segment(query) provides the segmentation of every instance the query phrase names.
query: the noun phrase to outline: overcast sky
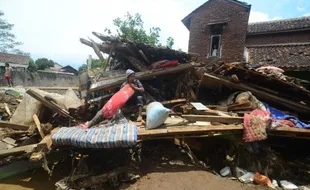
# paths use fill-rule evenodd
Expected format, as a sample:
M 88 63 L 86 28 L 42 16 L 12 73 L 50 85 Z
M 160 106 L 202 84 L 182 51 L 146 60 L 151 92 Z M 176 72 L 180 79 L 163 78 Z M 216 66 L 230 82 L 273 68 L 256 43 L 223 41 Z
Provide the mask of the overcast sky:
M 174 48 L 187 51 L 189 32 L 181 21 L 188 14 L 206 1 L 202 0 L 114 0 L 8 0 L 0 0 L 0 10 L 5 13 L 5 18 L 11 23 L 15 25 L 13 30 L 18 40 L 24 43 L 20 49 L 31 54 L 33 59 L 44 57 L 54 60 L 64 66 L 71 65 L 76 68 L 85 62 L 90 53 L 96 58 L 91 48 L 84 45 L 79 42 L 80 37 L 86 38 L 90 37 L 96 39 L 91 33 L 92 31 L 103 32 L 105 28 L 113 28 L 113 24 L 112 20 L 117 17 L 122 17 L 127 11 L 133 14 L 140 13 L 144 22 L 145 29 L 156 25 L 161 28 L 161 41 L 163 45 L 169 35 L 175 39 L 175 43 Z M 286 18 L 306 16 L 310 16 L 310 0 L 243 0 L 252 5 L 250 17 L 250 22 L 255 22 Z

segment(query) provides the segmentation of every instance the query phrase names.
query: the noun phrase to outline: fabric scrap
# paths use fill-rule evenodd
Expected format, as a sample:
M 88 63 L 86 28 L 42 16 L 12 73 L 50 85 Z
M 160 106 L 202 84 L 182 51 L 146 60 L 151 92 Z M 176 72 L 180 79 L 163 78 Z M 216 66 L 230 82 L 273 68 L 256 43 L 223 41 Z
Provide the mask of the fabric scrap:
M 266 128 L 270 126 L 272 121 L 269 112 L 261 110 L 254 110 L 249 114 L 245 114 L 244 117 L 244 127 L 243 140 L 246 142 L 251 142 L 263 140 L 267 138 L 267 135 Z

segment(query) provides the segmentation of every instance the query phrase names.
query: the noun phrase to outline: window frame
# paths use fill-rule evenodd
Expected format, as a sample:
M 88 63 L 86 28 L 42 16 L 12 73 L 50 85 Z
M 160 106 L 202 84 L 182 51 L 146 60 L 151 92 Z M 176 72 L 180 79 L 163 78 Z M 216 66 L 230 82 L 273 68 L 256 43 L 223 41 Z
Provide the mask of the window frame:
M 213 34 L 215 35 L 211 35 L 210 47 L 209 56 L 210 54 L 209 58 L 221 58 L 221 44 L 222 46 L 221 41 L 221 36 L 223 35 L 219 34 Z M 219 37 L 218 53 L 218 56 L 212 56 L 212 51 L 213 37 Z

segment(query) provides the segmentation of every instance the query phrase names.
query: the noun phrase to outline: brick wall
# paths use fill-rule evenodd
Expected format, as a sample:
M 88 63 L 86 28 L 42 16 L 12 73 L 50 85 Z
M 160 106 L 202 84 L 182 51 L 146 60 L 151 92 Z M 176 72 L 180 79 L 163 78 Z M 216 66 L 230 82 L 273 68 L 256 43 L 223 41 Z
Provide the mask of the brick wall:
M 300 31 L 300 32 L 280 33 L 271 34 L 257 35 L 247 35 L 246 40 L 246 45 L 259 45 L 270 44 L 289 43 L 299 43 L 310 42 L 310 38 L 309 31 Z
M 212 59 L 206 57 L 210 54 L 211 32 L 207 24 L 219 20 L 228 20 L 228 23 L 226 24 L 221 37 L 222 50 L 221 53 L 222 55 L 220 60 L 226 62 L 243 61 L 243 54 L 245 45 L 246 33 L 248 23 L 249 13 L 250 10 L 247 8 L 228 1 L 222 0 L 209 0 L 209 2 L 207 3 L 196 12 L 192 16 L 190 27 L 189 48 L 189 52 L 199 53 L 200 55 L 199 60 L 202 61 L 208 62 Z

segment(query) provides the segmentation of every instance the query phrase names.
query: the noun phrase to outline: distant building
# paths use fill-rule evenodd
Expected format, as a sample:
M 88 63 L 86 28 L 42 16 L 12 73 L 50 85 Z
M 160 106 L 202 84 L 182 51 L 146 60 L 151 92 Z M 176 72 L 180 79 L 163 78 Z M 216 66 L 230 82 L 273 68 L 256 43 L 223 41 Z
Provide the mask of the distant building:
M 53 67 L 46 68 L 45 71 L 50 71 L 61 72 L 62 67 L 63 66 L 57 63 L 55 63 Z
M 78 71 L 69 65 L 68 65 L 64 67 L 61 65 L 57 63 L 56 64 L 55 62 L 54 67 L 51 67 L 44 70 L 46 72 L 50 72 L 65 73 L 70 73 L 76 75 L 78 74 Z
M 185 17 L 182 21 L 190 32 L 188 51 L 200 54 L 199 60 L 207 63 L 215 61 L 222 61 L 228 63 L 238 61 L 246 61 L 253 64 L 270 65 L 280 67 L 287 71 L 310 71 L 310 17 L 293 18 L 273 21 L 254 23 L 247 24 L 248 22 L 251 5 L 235 0 L 209 0 Z
M 12 68 L 17 71 L 21 71 L 25 72 L 29 65 L 29 60 L 30 58 L 28 56 L 12 54 L 4 53 L 0 53 L 0 67 L 2 71 L 5 66 L 5 63 L 9 63 Z
M 63 72 L 72 73 L 75 75 L 78 75 L 78 71 L 69 65 L 68 65 L 64 67 L 62 67 L 62 70 Z

